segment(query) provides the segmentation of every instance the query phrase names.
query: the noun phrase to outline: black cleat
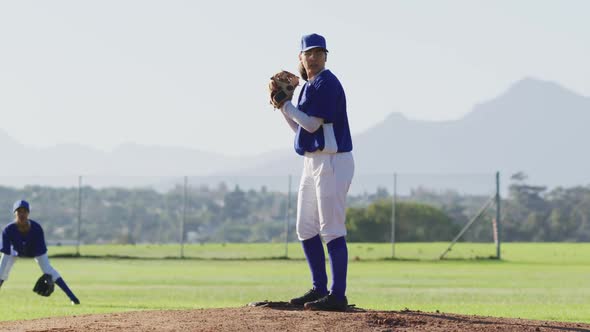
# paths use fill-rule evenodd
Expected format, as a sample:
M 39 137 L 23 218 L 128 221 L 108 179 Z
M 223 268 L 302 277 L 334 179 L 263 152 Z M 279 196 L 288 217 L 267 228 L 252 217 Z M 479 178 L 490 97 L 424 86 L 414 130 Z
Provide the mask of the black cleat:
M 327 296 L 318 292 L 314 289 L 310 289 L 309 291 L 304 294 L 304 295 L 290 300 L 289 303 L 293 305 L 298 305 L 302 306 L 307 303 L 310 302 L 318 300 L 325 296 Z
M 75 298 L 71 300 L 71 304 L 74 305 L 79 305 L 80 303 L 80 301 L 76 298 Z
M 348 306 L 348 302 L 346 297 L 339 299 L 332 295 L 328 295 L 322 298 L 315 301 L 304 303 L 304 310 L 319 311 L 341 311 L 343 312 L 347 310 Z

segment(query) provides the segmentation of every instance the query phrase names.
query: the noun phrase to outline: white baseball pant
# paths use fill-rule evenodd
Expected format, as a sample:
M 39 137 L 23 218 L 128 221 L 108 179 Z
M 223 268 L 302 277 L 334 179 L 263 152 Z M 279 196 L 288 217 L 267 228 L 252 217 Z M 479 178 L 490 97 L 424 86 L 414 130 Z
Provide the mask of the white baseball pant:
M 1 254 L 0 259 L 0 279 L 6 281 L 8 278 L 11 270 L 17 258 L 16 256 Z M 54 281 L 61 277 L 59 273 L 51 265 L 48 258 L 47 254 L 43 254 L 34 258 L 38 264 L 43 273 L 50 274 Z
M 351 152 L 329 154 L 320 152 L 305 153 L 303 170 L 298 194 L 297 215 L 296 229 L 299 240 L 303 241 L 320 234 L 325 243 L 346 235 L 345 218 L 347 194 L 354 174 L 354 160 Z

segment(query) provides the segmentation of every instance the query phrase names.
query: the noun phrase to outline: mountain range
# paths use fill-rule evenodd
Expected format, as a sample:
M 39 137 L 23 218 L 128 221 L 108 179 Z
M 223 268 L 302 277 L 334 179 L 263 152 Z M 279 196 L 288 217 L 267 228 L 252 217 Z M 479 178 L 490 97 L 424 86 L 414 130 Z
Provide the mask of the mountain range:
M 451 121 L 430 121 L 412 120 L 399 113 L 392 113 L 381 122 L 353 137 L 356 172 L 362 180 L 372 174 L 443 174 L 491 174 L 499 170 L 505 179 L 519 171 L 525 172 L 533 183 L 552 186 L 590 185 L 590 156 L 586 151 L 586 142 L 590 142 L 590 132 L 586 129 L 590 121 L 590 98 L 576 93 L 556 83 L 532 78 L 524 78 L 508 87 L 504 92 L 492 99 L 475 105 L 469 113 L 459 119 Z M 49 148 L 35 148 L 24 146 L 0 130 L 0 150 L 9 157 L 1 166 L 0 184 L 15 185 L 22 182 L 70 186 L 76 184 L 72 180 L 72 175 L 83 174 L 103 179 L 116 178 L 99 184 L 104 185 L 143 183 L 153 175 L 181 177 L 185 175 L 216 178 L 300 175 L 302 160 L 289 148 L 246 157 L 233 157 L 188 148 L 143 146 L 138 144 L 124 144 L 108 152 L 76 144 L 59 145 Z

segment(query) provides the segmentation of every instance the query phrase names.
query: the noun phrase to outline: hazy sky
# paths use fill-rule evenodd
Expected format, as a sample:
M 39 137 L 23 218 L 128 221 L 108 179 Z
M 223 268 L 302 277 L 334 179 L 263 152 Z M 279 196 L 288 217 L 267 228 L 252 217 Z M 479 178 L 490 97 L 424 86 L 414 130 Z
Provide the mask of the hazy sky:
M 340 78 L 347 94 L 349 116 L 353 134 L 362 132 L 381 121 L 391 112 L 400 112 L 413 119 L 434 120 L 458 119 L 469 111 L 474 104 L 493 98 L 519 79 L 529 76 L 557 82 L 581 94 L 590 96 L 590 1 L 523 1 L 415 1 L 174 1 L 118 0 L 104 1 L 0 1 L 0 129 L 24 144 L 41 147 L 62 143 L 77 143 L 107 150 L 126 142 L 153 145 L 180 146 L 231 154 L 254 154 L 291 146 L 293 136 L 279 112 L 273 112 L 268 103 L 266 87 L 270 75 L 282 68 L 296 72 L 300 36 L 314 31 L 326 37 L 330 52 L 327 65 Z

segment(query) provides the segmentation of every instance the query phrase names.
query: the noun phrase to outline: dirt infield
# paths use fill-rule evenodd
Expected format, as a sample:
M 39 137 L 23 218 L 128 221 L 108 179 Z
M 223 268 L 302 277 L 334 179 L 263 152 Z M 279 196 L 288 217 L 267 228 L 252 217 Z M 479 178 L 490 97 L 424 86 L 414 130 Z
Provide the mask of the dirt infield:
M 0 322 L 0 331 L 7 332 L 25 331 L 30 332 L 76 332 L 121 331 L 131 332 L 158 331 L 370 331 L 384 332 L 389 331 L 584 331 L 590 332 L 590 324 L 568 323 L 470 316 L 440 313 L 429 313 L 409 310 L 399 311 L 367 311 L 360 309 L 352 309 L 347 313 L 325 312 L 310 312 L 279 303 L 259 307 L 165 311 L 143 311 L 120 313 L 39 319 L 27 321 Z

